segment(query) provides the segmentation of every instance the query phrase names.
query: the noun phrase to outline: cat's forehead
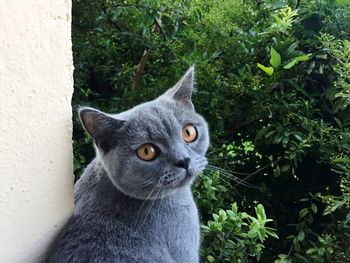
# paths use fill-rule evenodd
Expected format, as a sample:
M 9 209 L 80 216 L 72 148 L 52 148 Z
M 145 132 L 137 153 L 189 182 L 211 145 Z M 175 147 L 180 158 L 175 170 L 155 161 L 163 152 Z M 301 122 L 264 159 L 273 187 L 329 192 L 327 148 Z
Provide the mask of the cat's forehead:
M 195 113 L 179 106 L 173 103 L 165 103 L 153 102 L 140 105 L 132 109 L 124 115 L 126 122 L 126 130 L 128 130 L 128 137 L 136 140 L 139 139 L 147 139 L 155 141 L 166 140 L 171 138 L 175 139 L 181 135 L 182 126 L 188 122 L 197 122 L 198 120 Z
M 177 104 L 177 103 L 159 100 L 157 100 L 141 104 L 125 112 L 121 115 L 116 117 L 121 117 L 125 120 L 129 122 L 141 121 L 146 123 L 150 122 L 154 124 L 154 123 L 159 122 L 172 122 L 176 120 L 179 121 L 195 115 L 195 113 Z
M 142 107 L 139 107 L 133 110 L 132 114 L 129 120 L 130 123 L 136 125 L 140 125 L 144 128 L 149 127 L 153 128 L 154 127 L 160 127 L 164 130 L 172 129 L 176 127 L 182 120 L 184 116 L 182 111 L 176 111 L 172 104 L 166 105 L 149 104 Z

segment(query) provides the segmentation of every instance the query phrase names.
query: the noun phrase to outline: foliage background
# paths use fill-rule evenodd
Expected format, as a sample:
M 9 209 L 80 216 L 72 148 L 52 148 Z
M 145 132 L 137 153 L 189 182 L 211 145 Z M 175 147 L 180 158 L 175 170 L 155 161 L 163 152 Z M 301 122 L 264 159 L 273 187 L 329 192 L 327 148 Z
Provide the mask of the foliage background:
M 201 215 L 203 238 L 201 255 L 204 262 L 350 262 L 350 156 L 350 117 L 349 113 L 350 93 L 350 6 L 347 0 L 312 0 L 308 1 L 248 0 L 143 0 L 139 1 L 125 0 L 73 0 L 73 40 L 75 89 L 72 106 L 89 105 L 111 113 L 125 110 L 141 102 L 155 98 L 175 83 L 191 64 L 195 64 L 198 91 L 193 98 L 196 108 L 208 121 L 211 132 L 211 146 L 208 156 L 211 164 L 194 185 L 194 192 Z M 91 141 L 84 133 L 74 112 L 74 163 L 76 178 L 80 175 L 83 167 L 94 157 Z M 146 63 L 140 78 L 134 78 L 141 60 Z M 147 56 L 141 59 L 146 50 Z

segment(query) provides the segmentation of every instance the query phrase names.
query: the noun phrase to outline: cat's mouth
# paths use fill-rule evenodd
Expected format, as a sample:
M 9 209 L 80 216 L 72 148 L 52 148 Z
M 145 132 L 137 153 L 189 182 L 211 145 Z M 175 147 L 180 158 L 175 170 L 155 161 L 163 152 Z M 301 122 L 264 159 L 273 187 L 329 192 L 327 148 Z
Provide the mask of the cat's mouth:
M 186 175 L 180 180 L 177 186 L 179 188 L 184 186 L 188 184 L 192 184 L 192 183 L 197 175 L 204 170 L 208 162 L 207 162 L 206 158 L 201 158 L 196 167 L 191 168 L 186 171 Z
M 181 183 L 185 180 L 186 180 L 186 177 L 191 176 L 189 172 L 187 171 L 183 171 L 179 173 L 166 173 L 160 180 L 160 184 L 162 188 L 169 189 L 173 189 L 177 187 Z
M 205 169 L 206 164 L 207 166 L 207 161 L 205 157 L 200 157 L 195 160 L 196 162 L 191 165 L 188 169 L 179 169 L 175 171 L 174 170 L 165 172 L 158 182 L 157 188 L 166 196 L 172 193 L 178 189 L 182 188 L 188 185 L 191 185 L 198 174 Z
M 173 189 L 180 188 L 184 186 L 192 183 L 196 176 L 198 174 L 202 171 L 203 171 L 207 163 L 208 162 L 203 162 L 203 163 L 200 167 L 192 168 L 191 170 L 191 168 L 183 172 L 184 173 L 175 174 L 168 180 L 163 181 L 162 185 L 164 188 L 168 188 Z
M 191 184 L 197 174 L 192 171 L 192 173 L 190 170 L 186 171 L 186 175 L 182 178 L 183 179 L 179 181 L 177 187 L 180 188 L 188 184 Z

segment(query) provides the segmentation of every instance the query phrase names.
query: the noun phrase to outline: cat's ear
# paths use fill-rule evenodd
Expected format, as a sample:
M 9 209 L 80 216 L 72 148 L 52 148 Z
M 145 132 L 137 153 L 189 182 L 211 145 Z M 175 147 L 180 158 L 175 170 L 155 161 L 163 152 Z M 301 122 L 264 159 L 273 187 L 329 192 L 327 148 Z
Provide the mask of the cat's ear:
M 192 94 L 194 90 L 194 66 L 191 66 L 183 76 L 176 84 L 173 88 L 170 89 L 161 96 L 162 97 L 166 97 L 183 103 L 192 105 L 191 98 Z
M 97 147 L 105 152 L 109 151 L 115 145 L 116 141 L 116 133 L 118 129 L 122 127 L 125 121 L 116 119 L 98 110 L 91 108 L 84 107 L 79 109 L 79 114 L 80 120 L 84 128 L 87 132 L 94 140 Z

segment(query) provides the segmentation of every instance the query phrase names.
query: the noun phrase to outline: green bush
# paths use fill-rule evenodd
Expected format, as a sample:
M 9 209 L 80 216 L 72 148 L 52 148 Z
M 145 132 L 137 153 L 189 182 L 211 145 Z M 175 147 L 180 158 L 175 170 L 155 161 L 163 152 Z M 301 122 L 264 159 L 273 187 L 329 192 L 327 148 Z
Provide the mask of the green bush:
M 160 0 L 123 1 L 111 0 L 73 0 L 73 43 L 75 88 L 72 105 L 91 105 L 110 112 L 117 112 L 154 98 L 173 85 L 191 64 L 195 64 L 198 90 L 193 99 L 197 110 L 207 119 L 211 131 L 210 165 L 194 184 L 194 192 L 200 212 L 203 226 L 202 261 L 220 262 L 345 262 L 349 259 L 350 209 L 349 185 L 350 119 L 350 6 L 347 1 L 333 0 L 269 0 L 214 0 L 178 1 Z M 74 161 L 75 173 L 78 178 L 83 168 L 94 156 L 90 141 L 80 126 L 74 113 Z M 272 221 L 270 226 L 260 225 L 258 236 L 252 236 L 251 229 L 261 222 L 263 207 Z M 135 78 L 135 73 L 145 51 L 148 55 L 144 59 L 146 63 L 140 79 Z M 266 237 L 275 235 L 272 227 L 280 239 Z M 237 205 L 245 212 L 237 212 Z
M 249 262 L 249 258 L 255 257 L 258 261 L 260 259 L 262 251 L 264 247 L 263 243 L 268 236 L 272 236 L 278 238 L 274 229 L 265 226 L 266 223 L 272 221 L 271 219 L 267 219 L 262 205 L 258 204 L 255 209 L 256 217 L 250 215 L 244 212 L 238 212 L 237 204 L 233 203 L 230 210 L 219 210 L 218 214 L 213 214 L 214 221 L 208 221 L 206 225 L 202 225 L 203 241 L 207 246 L 202 252 L 202 256 L 205 260 L 205 262 Z

